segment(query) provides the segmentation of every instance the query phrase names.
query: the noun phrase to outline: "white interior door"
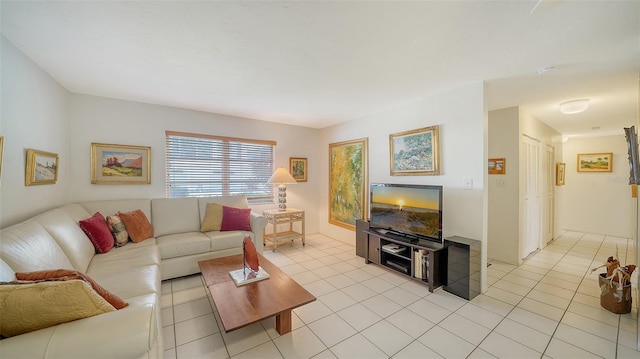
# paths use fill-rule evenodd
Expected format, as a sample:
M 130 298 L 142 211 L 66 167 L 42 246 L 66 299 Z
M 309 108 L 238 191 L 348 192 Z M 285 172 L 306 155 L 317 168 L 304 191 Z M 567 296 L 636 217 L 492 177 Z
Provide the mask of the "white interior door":
M 524 211 L 524 241 L 522 258 L 526 258 L 531 253 L 538 249 L 540 241 L 541 225 L 540 171 L 539 150 L 539 142 L 527 136 L 523 136 L 523 156 L 525 172 Z
M 544 195 L 545 204 L 543 212 L 544 213 L 543 218 L 544 218 L 543 225 L 543 247 L 550 241 L 553 239 L 554 231 L 554 207 L 555 203 L 554 199 L 555 181 L 555 152 L 552 146 L 546 145 L 546 151 L 545 162 L 544 166 L 545 170 L 544 177 L 545 186 L 544 190 L 545 196 Z

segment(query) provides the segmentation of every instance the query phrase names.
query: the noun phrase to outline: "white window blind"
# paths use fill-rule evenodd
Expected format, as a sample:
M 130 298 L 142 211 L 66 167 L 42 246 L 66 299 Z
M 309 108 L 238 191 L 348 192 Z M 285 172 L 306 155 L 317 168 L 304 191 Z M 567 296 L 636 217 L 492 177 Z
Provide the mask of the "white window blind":
M 167 197 L 201 197 L 223 195 L 245 194 L 250 201 L 254 202 L 271 201 L 273 197 L 273 185 L 266 183 L 273 172 L 275 141 L 264 141 L 169 131 L 166 131 L 166 189 Z

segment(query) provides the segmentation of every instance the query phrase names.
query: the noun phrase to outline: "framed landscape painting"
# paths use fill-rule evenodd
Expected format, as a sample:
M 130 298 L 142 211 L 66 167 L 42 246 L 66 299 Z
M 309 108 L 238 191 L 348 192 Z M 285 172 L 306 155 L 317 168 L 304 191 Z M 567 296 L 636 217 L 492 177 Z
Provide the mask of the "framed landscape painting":
M 389 135 L 390 149 L 390 174 L 393 176 L 410 175 L 439 175 L 439 125 L 414 130 L 397 133 Z
M 298 158 L 290 157 L 289 160 L 289 172 L 294 178 L 297 182 L 307 182 L 308 178 L 308 171 L 307 158 Z
M 58 174 L 59 159 L 58 154 L 52 153 L 31 149 L 27 149 L 25 181 L 25 186 L 49 184 L 55 184 L 57 180 Z
M 355 230 L 356 220 L 366 218 L 367 208 L 366 196 L 368 183 L 367 177 L 368 173 L 368 160 L 367 156 L 368 146 L 368 138 L 329 144 L 329 215 L 328 219 L 329 223 L 349 229 Z
M 150 147 L 139 146 L 91 143 L 91 184 L 148 184 L 151 182 L 150 161 Z
M 577 168 L 578 172 L 612 172 L 613 157 L 613 153 L 589 153 L 585 154 L 577 154 Z

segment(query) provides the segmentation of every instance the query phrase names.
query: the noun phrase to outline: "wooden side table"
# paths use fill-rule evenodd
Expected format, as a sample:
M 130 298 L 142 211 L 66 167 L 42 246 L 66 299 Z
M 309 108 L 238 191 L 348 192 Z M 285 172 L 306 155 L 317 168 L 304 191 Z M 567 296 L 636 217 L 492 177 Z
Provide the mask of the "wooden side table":
M 265 226 L 264 232 L 264 245 L 266 246 L 266 241 L 273 243 L 273 251 L 275 251 L 279 245 L 284 244 L 283 242 L 289 240 L 293 241 L 298 238 L 301 238 L 303 246 L 305 245 L 305 214 L 304 210 L 289 208 L 283 211 L 276 209 L 263 211 L 263 215 L 272 226 L 272 233 L 268 234 Z M 289 227 L 287 231 L 278 232 L 278 224 L 285 224 L 288 223 Z M 301 232 L 294 231 L 293 224 L 296 222 L 301 222 Z

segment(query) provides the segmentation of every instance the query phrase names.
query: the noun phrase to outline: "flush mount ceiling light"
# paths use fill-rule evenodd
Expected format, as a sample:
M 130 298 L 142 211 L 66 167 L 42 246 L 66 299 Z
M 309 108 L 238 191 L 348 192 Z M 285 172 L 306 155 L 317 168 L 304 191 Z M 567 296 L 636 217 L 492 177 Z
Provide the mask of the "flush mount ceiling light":
M 560 104 L 560 111 L 564 114 L 574 114 L 579 113 L 584 111 L 588 108 L 589 104 L 589 99 L 580 99 L 578 100 L 573 100 L 564 102 Z
M 556 67 L 550 66 L 545 66 L 547 67 L 542 67 L 537 70 L 538 75 L 548 74 L 549 73 L 554 72 L 555 68 Z

